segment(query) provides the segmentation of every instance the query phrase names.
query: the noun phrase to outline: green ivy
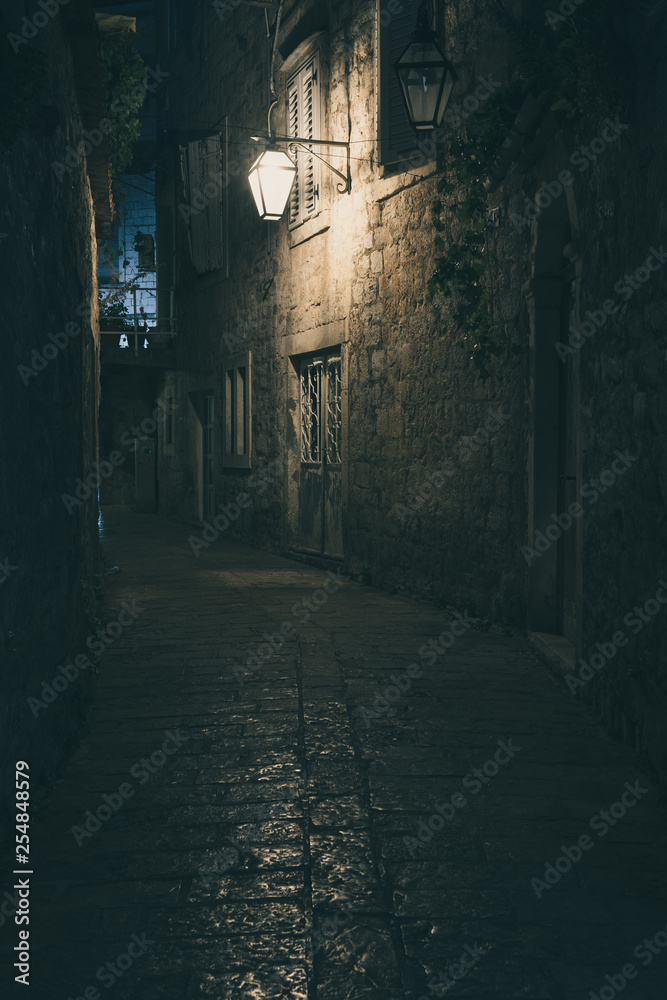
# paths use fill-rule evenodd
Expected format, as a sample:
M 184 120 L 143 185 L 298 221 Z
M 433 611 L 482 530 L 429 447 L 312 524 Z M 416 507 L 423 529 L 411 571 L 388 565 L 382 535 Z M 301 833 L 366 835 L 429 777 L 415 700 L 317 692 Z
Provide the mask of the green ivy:
M 610 27 L 615 0 L 588 0 L 569 18 L 562 18 L 541 30 L 512 19 L 511 28 L 515 41 L 514 66 L 512 80 L 475 112 L 460 134 L 449 139 L 445 174 L 438 184 L 438 196 L 431 205 L 435 231 L 434 244 L 439 253 L 428 286 L 428 299 L 434 302 L 437 314 L 446 306 L 459 330 L 464 331 L 459 346 L 470 347 L 470 356 L 479 377 L 485 381 L 504 350 L 505 337 L 493 319 L 488 265 L 497 259 L 487 240 L 489 199 L 482 185 L 526 97 L 531 93 L 545 108 L 556 112 L 571 126 L 585 116 L 602 117 L 623 103 L 625 81 L 619 67 L 629 68 Z
M 448 145 L 446 173 L 438 184 L 438 193 L 446 198 L 437 197 L 431 206 L 435 232 L 434 243 L 441 255 L 436 258 L 435 268 L 428 284 L 428 298 L 432 301 L 439 298 L 436 308 L 446 305 L 451 313 L 458 329 L 465 331 L 459 343 L 462 347 L 471 344 L 471 359 L 480 378 L 485 381 L 489 376 L 491 363 L 501 355 L 503 346 L 502 332 L 493 321 L 486 272 L 495 255 L 487 246 L 487 229 L 488 197 L 483 186 L 491 166 L 523 100 L 521 86 L 518 82 L 497 92 L 475 116 L 463 134 L 451 139 Z
M 132 32 L 126 31 L 120 32 L 102 31 L 100 35 L 100 52 L 106 90 L 107 116 L 109 120 L 109 137 L 112 181 L 115 205 L 119 200 L 118 186 L 123 175 L 131 165 L 135 146 L 140 136 L 139 112 L 145 98 L 147 79 L 146 67 L 134 44 Z

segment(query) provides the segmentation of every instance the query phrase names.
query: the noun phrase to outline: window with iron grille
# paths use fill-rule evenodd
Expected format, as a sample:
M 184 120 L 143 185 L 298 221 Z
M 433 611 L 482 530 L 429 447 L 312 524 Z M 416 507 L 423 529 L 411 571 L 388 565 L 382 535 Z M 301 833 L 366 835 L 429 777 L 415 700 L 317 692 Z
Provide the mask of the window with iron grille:
M 301 393 L 301 462 L 307 464 L 321 464 L 324 459 L 328 465 L 339 465 L 341 461 L 342 422 L 341 357 L 337 355 L 317 358 L 302 363 L 300 371 Z
M 417 150 L 417 141 L 415 132 L 409 124 L 394 64 L 409 42 L 415 26 L 420 0 L 377 0 L 377 24 L 378 128 L 379 162 L 386 165 L 397 163 Z
M 287 82 L 287 110 L 288 134 L 295 137 L 320 139 L 320 87 L 319 56 L 316 52 Z M 297 171 L 289 202 L 289 226 L 295 226 L 317 213 L 320 199 L 320 177 L 319 160 L 307 149 L 299 149 L 296 155 Z
M 224 432 L 223 466 L 250 468 L 251 461 L 251 351 L 227 358 L 223 364 L 223 398 Z

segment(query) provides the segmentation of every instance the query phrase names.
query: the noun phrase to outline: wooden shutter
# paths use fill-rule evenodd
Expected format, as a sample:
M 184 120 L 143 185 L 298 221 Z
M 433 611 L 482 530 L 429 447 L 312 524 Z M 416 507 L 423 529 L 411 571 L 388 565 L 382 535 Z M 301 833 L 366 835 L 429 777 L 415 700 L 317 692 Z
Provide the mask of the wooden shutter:
M 415 26 L 419 0 L 401 0 L 400 9 L 394 14 L 389 8 L 389 3 L 396 10 L 395 0 L 377 0 L 378 24 L 377 34 L 378 42 L 378 113 L 379 157 L 380 163 L 389 164 L 398 162 L 417 149 L 416 134 L 409 124 L 396 73 L 394 63 L 408 43 Z
M 298 75 L 288 83 L 288 134 L 295 137 L 299 135 L 299 96 Z M 289 202 L 289 224 L 294 224 L 299 221 L 300 201 L 299 193 L 300 181 L 300 153 L 296 158 L 297 171 Z
M 188 192 L 191 211 L 189 216 L 192 260 L 196 270 L 201 273 L 222 268 L 224 260 L 223 193 L 222 181 L 223 171 L 221 138 L 219 134 L 208 138 L 191 142 L 188 147 Z
M 303 138 L 319 138 L 319 108 L 320 102 L 319 59 L 317 53 L 288 83 L 287 93 L 289 134 Z M 317 159 L 305 150 L 299 150 L 297 157 L 297 172 L 289 203 L 289 224 L 297 224 L 317 212 L 319 197 L 319 172 Z

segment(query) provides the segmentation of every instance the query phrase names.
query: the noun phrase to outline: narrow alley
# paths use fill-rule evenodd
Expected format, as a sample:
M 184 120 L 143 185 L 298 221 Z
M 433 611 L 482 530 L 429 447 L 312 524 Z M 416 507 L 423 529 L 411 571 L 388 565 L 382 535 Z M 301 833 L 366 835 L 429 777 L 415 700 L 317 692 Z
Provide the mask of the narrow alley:
M 121 570 L 108 578 L 106 650 L 101 658 L 89 732 L 34 827 L 33 998 L 56 1000 L 117 996 L 127 1000 L 232 1000 L 279 997 L 307 1000 L 413 1000 L 448 995 L 476 1000 L 608 998 L 633 973 L 641 1000 L 663 1000 L 666 969 L 667 833 L 663 806 L 631 751 L 608 739 L 557 677 L 533 655 L 525 639 L 342 579 L 223 537 L 194 558 L 185 525 L 119 511 L 104 520 L 103 559 Z
M 666 1000 L 667 983 L 667 0 L 0 0 L 0 258 L 3 362 L 0 378 L 0 1000 Z

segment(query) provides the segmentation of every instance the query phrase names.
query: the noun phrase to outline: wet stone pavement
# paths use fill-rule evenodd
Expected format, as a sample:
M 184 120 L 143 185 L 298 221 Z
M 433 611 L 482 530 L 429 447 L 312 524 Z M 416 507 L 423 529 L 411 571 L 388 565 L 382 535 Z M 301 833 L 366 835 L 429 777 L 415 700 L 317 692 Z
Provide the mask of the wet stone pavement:
M 195 530 L 151 517 L 115 513 L 103 544 L 107 564 L 119 563 L 123 572 L 107 578 L 106 621 L 127 623 L 102 657 L 89 733 L 34 824 L 31 926 L 32 1000 L 172 1000 L 264 998 L 404 1000 L 450 996 L 456 1000 L 614 1000 L 663 1000 L 667 994 L 667 811 L 630 750 L 610 740 L 520 637 L 481 630 L 442 611 L 341 580 L 340 576 L 246 547 L 223 537 L 195 557 L 186 538 Z M 15 942 L 3 935 L 3 964 Z

